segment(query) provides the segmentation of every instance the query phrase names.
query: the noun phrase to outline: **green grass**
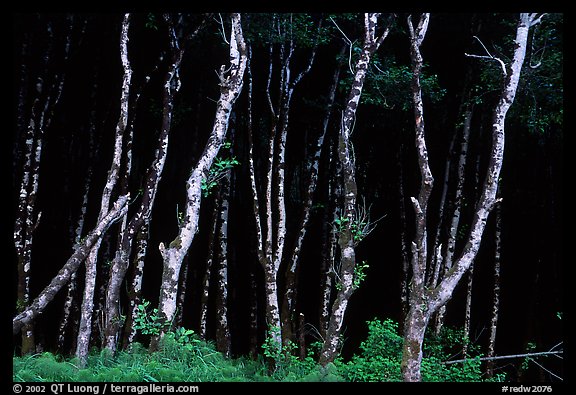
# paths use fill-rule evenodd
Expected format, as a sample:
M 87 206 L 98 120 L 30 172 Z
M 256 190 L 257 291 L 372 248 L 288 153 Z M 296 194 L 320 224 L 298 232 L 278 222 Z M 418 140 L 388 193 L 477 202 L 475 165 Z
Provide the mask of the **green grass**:
M 229 358 L 216 350 L 213 344 L 202 341 L 191 331 L 187 330 L 166 334 L 158 351 L 150 352 L 139 343 L 135 343 L 127 350 L 118 351 L 114 357 L 106 350 L 93 350 L 88 357 L 86 366 L 79 369 L 76 358 L 67 358 L 46 352 L 41 354 L 13 357 L 13 382 L 220 382 L 301 381 L 308 382 L 331 381 L 401 381 L 400 367 L 402 339 L 398 333 L 397 324 L 389 320 L 381 321 L 376 320 L 368 322 L 369 335 L 360 348 L 360 352 L 347 361 L 339 359 L 323 368 L 316 361 L 317 347 L 302 361 L 289 352 L 271 356 L 275 361 L 273 371 L 266 362 L 265 355 L 270 358 L 270 350 L 263 346 L 263 354 L 254 360 L 243 357 Z M 474 360 L 465 364 L 447 366 L 442 363 L 458 344 L 461 337 L 453 331 L 441 338 L 430 339 L 425 346 L 425 355 L 422 365 L 423 381 L 483 381 L 479 360 Z

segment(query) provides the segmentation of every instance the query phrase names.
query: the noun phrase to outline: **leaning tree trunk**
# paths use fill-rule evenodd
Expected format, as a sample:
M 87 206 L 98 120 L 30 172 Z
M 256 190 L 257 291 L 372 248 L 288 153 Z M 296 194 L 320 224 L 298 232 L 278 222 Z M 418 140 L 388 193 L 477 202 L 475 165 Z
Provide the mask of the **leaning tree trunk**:
M 163 261 L 163 270 L 160 290 L 159 305 L 159 311 L 165 324 L 161 331 L 160 336 L 153 339 L 152 347 L 157 347 L 159 339 L 168 329 L 175 315 L 178 283 L 178 279 L 183 259 L 191 245 L 198 228 L 202 191 L 201 186 L 203 181 L 207 176 L 213 161 L 224 141 L 232 108 L 241 90 L 246 63 L 246 48 L 242 31 L 240 14 L 236 13 L 231 15 L 232 25 L 229 50 L 230 56 L 230 67 L 222 65 L 219 73 L 221 92 L 217 105 L 214 125 L 204 151 L 186 183 L 187 196 L 183 222 L 180 224 L 177 237 L 167 246 L 161 242 L 159 246 Z
M 102 238 L 110 226 L 127 212 L 129 196 L 121 196 L 114 204 L 110 211 L 106 215 L 85 238 L 83 242 L 78 245 L 70 258 L 50 283 L 29 306 L 22 312 L 13 318 L 13 334 L 15 335 L 19 333 L 25 325 L 32 323 L 37 316 L 42 313 L 45 308 L 54 298 L 61 288 L 67 284 L 72 274 L 76 272 L 81 263 L 85 260 L 95 243 Z
M 120 55 L 124 73 L 121 93 L 120 106 L 120 116 L 116 128 L 114 149 L 112 162 L 104 188 L 102 193 L 100 211 L 98 218 L 98 223 L 108 214 L 112 192 L 118 180 L 120 169 L 120 159 L 122 156 L 123 137 L 128 121 L 128 105 L 132 72 L 128 57 L 128 44 L 129 38 L 128 33 L 131 17 L 129 13 L 124 15 L 120 38 Z M 80 324 L 78 334 L 76 353 L 80 366 L 84 366 L 86 362 L 91 334 L 91 326 L 94 304 L 94 291 L 96 280 L 96 266 L 100 244 L 102 239 L 100 238 L 94 243 L 85 263 L 86 267 L 85 282 L 81 312 Z
M 403 353 L 401 367 L 403 379 L 407 381 L 421 381 L 422 346 L 427 325 L 431 316 L 450 299 L 456 286 L 465 272 L 470 268 L 478 251 L 488 216 L 497 201 L 498 181 L 503 159 L 504 145 L 504 123 L 507 111 L 513 103 L 525 55 L 528 32 L 531 26 L 539 22 L 541 18 L 534 14 L 520 14 L 519 22 L 517 27 L 513 60 L 509 67 L 505 69 L 503 61 L 490 55 L 490 59 L 499 61 L 505 72 L 505 80 L 501 95 L 494 112 L 492 127 L 492 148 L 488 168 L 481 195 L 477 203 L 468 238 L 460 255 L 453 266 L 435 288 L 427 289 L 424 282 L 426 265 L 426 207 L 433 179 L 429 169 L 425 142 L 420 83 L 419 76 L 422 65 L 422 58 L 419 49 L 426 32 L 429 14 L 423 14 L 415 31 L 409 16 L 408 23 L 411 39 L 411 54 L 414 74 L 413 81 L 413 95 L 416 125 L 416 143 L 422 179 L 419 199 L 412 198 L 416 214 L 416 236 L 413 245 L 412 269 L 413 273 L 410 297 L 410 310 L 405 323 Z
M 344 205 L 341 217 L 346 219 L 346 226 L 338 233 L 338 244 L 340 248 L 340 261 L 337 281 L 339 289 L 331 309 L 331 316 L 326 336 L 320 356 L 320 365 L 325 366 L 336 358 L 346 310 L 350 297 L 355 290 L 354 279 L 356 262 L 355 249 L 356 241 L 351 228 L 355 218 L 357 190 L 355 175 L 355 165 L 352 150 L 351 136 L 356 113 L 369 64 L 372 56 L 387 36 L 390 29 L 389 25 L 379 38 L 376 34 L 377 20 L 380 14 L 367 12 L 364 16 L 364 40 L 362 52 L 356 64 L 354 79 L 347 101 L 346 107 L 343 113 L 338 146 L 338 156 L 342 166 Z

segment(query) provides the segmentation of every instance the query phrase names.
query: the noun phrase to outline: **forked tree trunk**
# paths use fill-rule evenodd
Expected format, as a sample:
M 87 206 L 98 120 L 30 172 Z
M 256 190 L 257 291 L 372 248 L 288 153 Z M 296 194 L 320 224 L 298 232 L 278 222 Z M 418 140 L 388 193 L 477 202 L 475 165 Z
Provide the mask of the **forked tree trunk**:
M 422 182 L 418 199 L 412 197 L 417 219 L 412 264 L 413 274 L 410 295 L 410 310 L 405 324 L 403 352 L 401 368 L 404 381 L 421 381 L 422 346 L 425 332 L 431 316 L 450 299 L 456 286 L 465 272 L 470 268 L 478 251 L 488 216 L 497 201 L 498 181 L 502 164 L 504 148 L 504 123 L 507 111 L 513 103 L 526 51 L 527 36 L 531 26 L 542 19 L 535 14 L 520 14 L 519 22 L 517 27 L 513 59 L 506 71 L 504 84 L 500 98 L 495 108 L 492 126 L 492 148 L 488 168 L 481 195 L 477 203 L 470 228 L 471 230 L 459 258 L 434 289 L 425 288 L 426 250 L 426 207 L 432 182 L 432 176 L 429 170 L 424 133 L 423 116 L 419 76 L 422 65 L 420 46 L 425 36 L 429 15 L 424 13 L 415 31 L 410 16 L 408 22 L 411 39 L 411 53 L 413 68 L 413 93 L 416 127 L 416 139 Z
M 338 236 L 338 244 L 340 248 L 340 263 L 337 275 L 338 291 L 331 309 L 331 315 L 328 328 L 319 361 L 322 366 L 334 361 L 338 354 L 344 317 L 350 297 L 355 290 L 354 283 L 354 272 L 356 264 L 355 247 L 355 240 L 351 229 L 354 219 L 356 206 L 357 188 L 355 176 L 355 164 L 352 152 L 351 136 L 357 108 L 359 104 L 366 75 L 371 58 L 389 33 L 389 25 L 384 31 L 380 37 L 376 36 L 377 21 L 380 14 L 374 13 L 370 14 L 366 13 L 364 17 L 364 37 L 363 48 L 359 58 L 356 63 L 354 78 L 342 117 L 342 122 L 339 135 L 338 157 L 342 166 L 344 205 L 341 216 L 347 220 L 347 224 Z
M 160 290 L 159 305 L 159 311 L 165 323 L 160 336 L 153 338 L 152 347 L 157 347 L 161 336 L 168 330 L 175 314 L 178 283 L 178 279 L 183 259 L 191 245 L 198 228 L 202 192 L 201 188 L 202 182 L 207 176 L 213 161 L 224 141 L 233 104 L 241 91 L 246 63 L 246 48 L 242 31 L 240 14 L 235 13 L 231 15 L 232 25 L 229 50 L 230 58 L 230 64 L 228 68 L 222 64 L 219 76 L 220 80 L 220 97 L 217 103 L 214 125 L 204 150 L 197 164 L 192 170 L 189 178 L 186 183 L 187 196 L 183 222 L 180 224 L 177 237 L 166 247 L 164 243 L 160 243 L 159 247 L 163 260 L 163 270 Z

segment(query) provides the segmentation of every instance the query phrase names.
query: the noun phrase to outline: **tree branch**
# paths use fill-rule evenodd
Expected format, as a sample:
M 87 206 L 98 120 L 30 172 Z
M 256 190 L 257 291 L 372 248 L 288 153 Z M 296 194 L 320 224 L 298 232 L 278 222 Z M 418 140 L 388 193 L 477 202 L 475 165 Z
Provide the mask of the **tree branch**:
M 444 364 L 447 365 L 458 363 L 463 363 L 469 361 L 475 360 L 486 361 L 494 360 L 509 359 L 529 357 L 537 356 L 552 355 L 563 354 L 563 351 L 547 351 L 543 352 L 527 353 L 521 354 L 517 354 L 500 356 L 488 357 L 472 358 L 458 359 L 460 360 L 445 361 Z

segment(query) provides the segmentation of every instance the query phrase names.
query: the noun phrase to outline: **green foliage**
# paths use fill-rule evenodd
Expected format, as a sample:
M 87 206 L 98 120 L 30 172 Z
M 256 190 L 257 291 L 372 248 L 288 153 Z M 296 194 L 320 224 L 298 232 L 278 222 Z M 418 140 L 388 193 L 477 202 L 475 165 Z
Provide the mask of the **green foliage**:
M 150 302 L 144 299 L 141 304 L 137 306 L 137 311 L 136 315 L 134 319 L 134 329 L 141 332 L 142 334 L 155 336 L 159 334 L 163 326 L 163 320 L 157 308 L 154 308 L 151 313 L 148 310 Z
M 295 46 L 299 48 L 310 48 L 316 45 L 325 44 L 329 42 L 330 38 L 331 27 L 327 26 L 328 22 L 324 21 L 324 26 L 319 26 L 319 21 L 315 19 L 312 15 L 303 13 L 260 13 L 246 15 L 244 26 L 245 38 L 255 46 L 267 46 L 271 44 L 280 44 L 292 41 Z
M 107 350 L 93 350 L 88 354 L 86 368 L 78 369 L 76 358 L 66 358 L 48 353 L 13 358 L 13 382 L 74 382 L 78 381 L 95 382 L 210 382 L 247 381 L 301 381 L 305 382 L 334 381 L 402 381 L 400 368 L 403 340 L 398 331 L 398 324 L 389 319 L 382 321 L 375 319 L 368 322 L 368 338 L 361 344 L 359 352 L 346 362 L 341 358 L 323 368 L 317 363 L 321 342 L 310 345 L 307 356 L 301 359 L 294 355 L 297 347 L 292 343 L 279 347 L 275 340 L 266 341 L 262 347 L 263 353 L 255 361 L 244 357 L 228 358 L 216 350 L 214 344 L 201 340 L 191 329 L 179 328 L 164 335 L 156 352 L 150 352 L 139 343 L 134 343 L 126 350 L 119 350 L 114 356 Z M 422 376 L 424 381 L 484 381 L 481 376 L 478 350 L 469 345 L 469 350 L 476 355 L 466 363 L 448 365 L 444 364 L 463 343 L 462 331 L 446 328 L 437 336 L 427 337 L 424 346 L 424 357 L 422 363 Z M 275 361 L 275 368 L 271 372 L 264 356 Z M 503 376 L 498 376 L 493 380 L 502 381 Z M 272 330 L 274 334 L 278 334 L 278 328 Z
M 372 59 L 370 64 L 364 85 L 361 98 L 361 103 L 368 105 L 375 106 L 388 110 L 400 110 L 405 112 L 412 110 L 412 102 L 410 94 L 405 94 L 411 91 L 411 87 L 413 75 L 410 65 L 402 65 L 397 63 L 392 56 L 388 56 L 382 59 L 376 53 Z M 440 86 L 437 75 L 428 73 L 426 64 L 419 79 L 422 87 L 422 93 L 425 100 L 429 100 L 433 104 L 440 103 L 446 94 L 446 90 Z M 339 86 L 340 90 L 347 92 L 350 88 L 353 76 L 349 71 L 345 78 L 341 79 Z M 361 50 L 361 47 L 357 44 L 352 51 L 352 65 Z
M 350 231 L 354 240 L 355 244 L 357 244 L 363 240 L 367 235 L 364 231 L 366 227 L 367 223 L 364 221 L 359 220 L 355 218 L 351 221 L 346 216 L 341 216 L 334 220 L 335 225 L 337 233 L 343 233 L 348 227 Z
M 388 319 L 383 321 L 373 320 L 368 322 L 368 337 L 360 346 L 361 352 L 353 356 L 349 362 L 343 362 L 341 358 L 335 362 L 345 381 L 402 381 L 401 367 L 403 339 L 399 333 L 397 323 Z M 464 363 L 448 365 L 444 364 L 457 349 L 461 349 L 463 340 L 462 331 L 449 328 L 444 328 L 439 336 L 428 336 L 424 344 L 424 355 L 422 363 L 422 381 L 460 382 L 486 381 L 482 378 L 480 356 L 474 347 L 469 346 L 470 353 L 476 353 L 475 357 Z M 502 376 L 498 376 L 495 380 L 500 380 Z
M 210 169 L 207 177 L 201 180 L 201 188 L 203 197 L 208 197 L 212 192 L 213 188 L 218 185 L 218 182 L 225 176 L 227 171 L 231 169 L 240 164 L 240 163 L 235 156 L 230 157 L 216 157 Z M 224 142 L 222 148 L 228 150 L 232 147 L 232 142 Z
M 365 280 L 367 275 L 366 271 L 369 267 L 369 265 L 365 262 L 367 261 L 363 261 L 359 264 L 357 263 L 354 268 L 354 272 L 353 287 L 354 290 L 358 289 L 363 281 Z

